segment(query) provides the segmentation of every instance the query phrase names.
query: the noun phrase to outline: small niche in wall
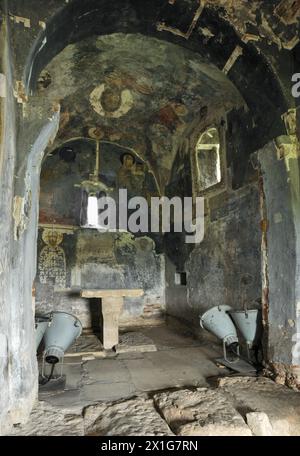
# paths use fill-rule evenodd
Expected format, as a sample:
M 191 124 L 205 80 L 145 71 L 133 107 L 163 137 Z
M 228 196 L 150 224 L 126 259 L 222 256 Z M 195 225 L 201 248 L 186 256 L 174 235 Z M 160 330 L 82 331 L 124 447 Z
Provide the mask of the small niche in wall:
M 176 272 L 175 275 L 175 285 L 184 286 L 188 285 L 187 284 L 187 276 L 186 272 Z

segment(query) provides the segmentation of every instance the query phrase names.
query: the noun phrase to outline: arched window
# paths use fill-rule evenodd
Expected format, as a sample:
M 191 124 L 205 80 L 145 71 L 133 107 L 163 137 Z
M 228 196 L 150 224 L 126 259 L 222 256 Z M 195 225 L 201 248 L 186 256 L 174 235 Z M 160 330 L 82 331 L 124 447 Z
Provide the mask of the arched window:
M 218 129 L 214 127 L 208 129 L 203 133 L 202 133 L 196 146 L 196 158 L 195 162 L 196 168 L 196 174 L 197 186 L 199 193 L 212 187 L 221 182 L 222 178 L 222 171 L 220 151 L 220 137 Z

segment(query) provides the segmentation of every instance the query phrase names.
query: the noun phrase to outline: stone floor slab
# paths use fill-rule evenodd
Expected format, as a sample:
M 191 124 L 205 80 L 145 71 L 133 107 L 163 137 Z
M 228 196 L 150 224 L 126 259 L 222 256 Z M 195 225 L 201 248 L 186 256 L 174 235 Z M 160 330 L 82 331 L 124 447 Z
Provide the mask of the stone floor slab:
M 116 351 L 117 353 L 140 352 L 152 352 L 157 350 L 157 349 L 151 338 L 146 336 L 141 332 L 131 331 L 133 332 L 124 333 L 120 335 L 119 339 L 119 343 L 117 346 Z
M 66 377 L 66 382 L 65 389 L 69 390 L 70 389 L 76 389 L 80 387 L 82 375 L 82 365 L 80 364 L 64 364 L 63 369 L 63 373 Z
M 75 410 L 80 410 L 84 405 L 81 401 L 81 392 L 80 388 L 75 390 L 68 390 L 61 392 L 52 393 L 40 392 L 39 395 L 39 400 L 44 401 L 57 408 L 58 409 L 66 409 L 64 408 Z
M 144 358 L 151 360 L 155 366 L 160 366 L 169 379 L 169 386 L 177 387 L 188 386 L 207 386 L 206 378 L 220 375 L 221 371 L 202 351 L 200 347 L 190 347 L 188 348 L 180 348 L 164 351 L 160 351 L 156 353 L 146 353 Z
M 235 409 L 232 404 L 226 397 L 216 390 L 204 388 L 200 388 L 194 391 L 186 389 L 170 392 L 161 393 L 154 396 L 154 400 L 156 407 L 160 412 L 170 427 L 176 435 L 185 436 L 251 436 L 252 434 L 242 417 Z
M 21 436 L 84 436 L 84 430 L 83 419 L 81 414 L 75 414 L 73 410 L 64 409 L 63 411 L 59 410 L 47 403 L 43 402 L 38 402 L 34 408 L 26 425 L 15 427 L 10 435 Z
M 131 400 L 118 403 L 100 404 L 94 405 L 86 408 L 84 412 L 84 426 L 86 435 L 108 436 L 172 436 L 173 434 L 166 423 L 155 410 L 153 405 L 153 401 L 141 398 L 135 398 Z
M 85 382 L 89 381 L 90 382 L 96 381 L 106 383 L 113 383 L 130 381 L 130 376 L 127 368 L 123 361 L 116 359 L 101 359 L 97 360 L 93 360 L 85 362 L 83 368 L 84 368 Z
M 132 383 L 125 382 L 105 383 L 101 383 L 97 382 L 92 384 L 84 385 L 81 390 L 81 401 L 86 404 L 89 403 L 101 401 L 114 401 L 126 398 L 132 397 L 136 393 L 136 389 Z
M 285 386 L 277 384 L 270 379 L 263 377 L 254 378 L 252 377 L 234 377 L 232 378 L 226 377 L 219 380 L 219 388 L 230 397 L 234 405 L 240 410 L 243 415 L 253 412 L 261 412 L 266 413 L 272 426 L 274 436 L 300 436 L 300 393 L 294 391 Z
M 136 390 L 144 392 L 149 391 L 154 391 L 164 389 L 169 387 L 171 382 L 172 386 L 174 383 L 174 379 L 171 380 L 167 372 L 164 371 L 161 366 L 149 359 L 144 358 L 140 359 L 130 359 L 122 360 L 128 369 L 132 382 L 135 386 Z

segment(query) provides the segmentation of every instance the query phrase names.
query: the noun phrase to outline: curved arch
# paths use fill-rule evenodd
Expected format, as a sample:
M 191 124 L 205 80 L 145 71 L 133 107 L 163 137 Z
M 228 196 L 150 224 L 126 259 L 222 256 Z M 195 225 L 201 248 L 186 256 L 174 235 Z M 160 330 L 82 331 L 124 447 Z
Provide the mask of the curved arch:
M 161 190 L 159 186 L 158 179 L 155 171 L 151 165 L 148 160 L 147 160 L 139 154 L 132 148 L 121 144 L 115 141 L 101 140 L 100 143 L 115 145 L 122 149 L 126 150 L 133 154 L 140 160 L 147 165 L 149 171 L 153 176 L 157 189 L 157 190 L 161 195 Z M 42 167 L 49 155 L 55 151 L 63 146 L 73 142 L 80 141 L 95 142 L 96 140 L 88 137 L 78 136 L 79 137 L 74 137 L 64 141 L 57 143 L 52 147 L 48 149 L 43 158 Z
M 48 150 L 44 157 L 45 160 L 47 158 L 46 157 L 57 149 L 72 142 L 79 141 L 95 142 L 96 140 L 92 138 L 83 136 L 76 136 L 78 137 L 73 137 L 66 140 L 62 140 L 58 142 L 54 143 L 56 144 Z M 128 146 L 126 146 L 115 141 L 104 140 L 100 140 L 100 144 L 102 143 L 115 145 L 132 153 L 140 159 L 141 161 L 146 162 L 145 158 L 143 157 L 139 154 L 132 148 Z
M 59 53 L 69 44 L 77 42 L 91 35 L 108 35 L 116 32 L 133 34 L 138 33 L 148 36 L 156 37 L 162 40 L 175 43 L 185 48 L 195 51 L 222 70 L 238 45 L 241 53 L 235 63 L 226 73 L 246 101 L 254 120 L 255 130 L 253 136 L 253 150 L 257 149 L 274 137 L 285 133 L 284 126 L 281 116 L 288 108 L 288 103 L 279 79 L 274 70 L 253 44 L 242 42 L 233 26 L 220 17 L 217 10 L 205 6 L 198 20 L 199 30 L 202 25 L 212 31 L 212 38 L 207 41 L 205 37 L 195 30 L 188 39 L 167 31 L 159 30 L 158 24 L 161 20 L 166 23 L 174 24 L 174 13 L 165 0 L 116 0 L 112 2 L 108 0 L 73 0 L 55 13 L 48 22 L 46 27 L 37 38 L 28 57 L 24 75 L 24 82 L 27 93 L 32 93 L 41 70 Z M 181 27 L 185 31 L 190 25 L 187 17 L 180 17 Z M 182 0 L 177 0 L 176 5 L 183 5 Z

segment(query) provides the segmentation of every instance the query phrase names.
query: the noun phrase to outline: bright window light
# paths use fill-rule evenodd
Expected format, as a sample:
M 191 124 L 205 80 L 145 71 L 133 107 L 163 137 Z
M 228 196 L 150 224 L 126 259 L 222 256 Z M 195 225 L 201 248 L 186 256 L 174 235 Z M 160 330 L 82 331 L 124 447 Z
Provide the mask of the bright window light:
M 88 197 L 87 216 L 87 222 L 89 226 L 92 226 L 97 227 L 98 225 L 98 201 L 96 196 L 90 196 Z
M 201 136 L 196 147 L 196 163 L 197 169 L 199 190 L 203 191 L 221 182 L 222 178 L 221 173 L 220 142 L 219 131 L 213 127 L 205 131 Z

